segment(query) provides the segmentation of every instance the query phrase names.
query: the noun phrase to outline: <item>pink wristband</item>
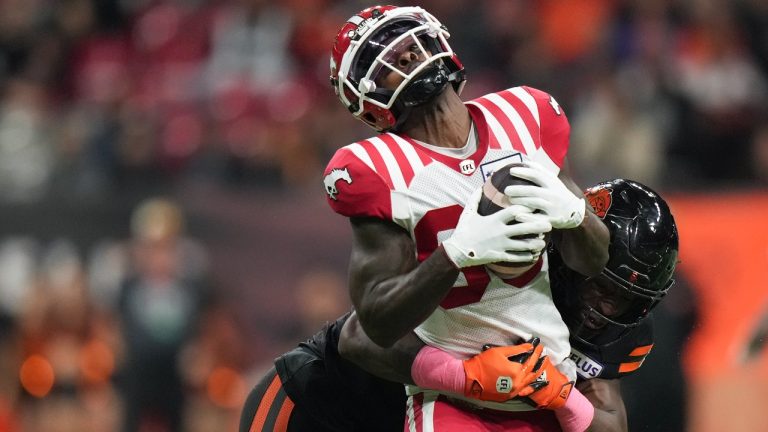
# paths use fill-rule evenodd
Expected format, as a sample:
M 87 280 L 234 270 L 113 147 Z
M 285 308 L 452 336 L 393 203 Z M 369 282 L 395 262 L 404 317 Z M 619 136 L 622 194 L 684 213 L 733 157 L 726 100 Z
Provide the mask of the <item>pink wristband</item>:
M 429 346 L 424 346 L 417 354 L 412 365 L 411 370 L 412 379 L 416 385 L 423 388 L 462 394 L 464 393 L 466 377 L 463 366 L 463 362 L 445 351 Z
M 564 432 L 584 432 L 590 425 L 594 416 L 595 409 L 589 400 L 574 386 L 564 406 L 554 411 L 563 431 Z

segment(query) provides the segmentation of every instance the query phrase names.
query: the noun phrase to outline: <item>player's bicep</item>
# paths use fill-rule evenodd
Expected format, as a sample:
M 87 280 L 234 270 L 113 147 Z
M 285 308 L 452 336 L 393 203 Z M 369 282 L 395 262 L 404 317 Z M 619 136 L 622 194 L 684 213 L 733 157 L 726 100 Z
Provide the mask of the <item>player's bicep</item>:
M 590 379 L 578 383 L 577 387 L 592 404 L 595 409 L 595 415 L 588 431 L 593 432 L 627 432 L 628 430 L 626 411 L 620 388 L 620 380 Z
M 350 218 L 353 230 L 353 241 L 349 272 L 349 286 L 352 302 L 358 310 L 365 307 L 364 302 L 367 296 L 372 296 L 377 287 L 383 282 L 394 277 L 407 273 L 416 267 L 417 263 L 414 243 L 407 232 L 402 228 L 394 223 L 374 218 Z

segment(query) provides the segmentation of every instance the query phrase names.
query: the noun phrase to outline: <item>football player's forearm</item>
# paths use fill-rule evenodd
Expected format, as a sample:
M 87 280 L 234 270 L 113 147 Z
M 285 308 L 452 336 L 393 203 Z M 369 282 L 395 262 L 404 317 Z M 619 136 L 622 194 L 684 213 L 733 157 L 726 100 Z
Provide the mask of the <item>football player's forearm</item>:
M 389 348 L 383 348 L 374 343 L 365 333 L 357 318 L 356 314 L 353 313 L 344 325 L 340 337 L 338 350 L 341 356 L 354 363 L 366 371 L 381 378 L 400 383 L 413 384 L 411 374 L 411 366 L 417 354 L 424 344 L 414 333 L 410 332 L 395 343 Z
M 407 273 L 388 278 L 370 286 L 365 294 L 355 304 L 359 318 L 367 335 L 377 344 L 383 347 L 389 347 L 424 321 L 438 306 L 451 289 L 459 272 L 445 254 L 441 247 L 428 258 Z
M 590 427 L 587 431 L 596 432 L 628 432 L 626 411 L 620 389 L 620 380 L 589 379 L 591 380 L 581 381 L 576 385 L 579 389 L 595 408 L 594 417 Z
M 605 266 L 608 260 L 608 246 L 610 237 L 607 227 L 589 208 L 585 214 L 583 222 L 576 228 L 558 231 L 553 238 L 557 243 L 558 248 L 565 263 L 572 269 L 586 276 L 593 276 L 599 274 Z
M 628 428 L 626 418 L 624 418 L 616 411 L 609 411 L 596 408 L 594 412 L 594 417 L 590 426 L 587 430 L 589 432 L 628 432 Z

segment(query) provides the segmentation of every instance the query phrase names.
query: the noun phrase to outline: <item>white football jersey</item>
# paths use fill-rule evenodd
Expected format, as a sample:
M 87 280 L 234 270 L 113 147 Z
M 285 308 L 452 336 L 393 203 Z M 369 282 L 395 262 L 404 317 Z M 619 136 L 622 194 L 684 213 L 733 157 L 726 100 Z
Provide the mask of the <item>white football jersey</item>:
M 415 242 L 419 261 L 426 259 L 453 232 L 467 198 L 496 170 L 510 163 L 530 158 L 555 173 L 559 172 L 568 149 L 569 127 L 565 114 L 549 94 L 527 87 L 517 87 L 480 97 L 467 103 L 477 134 L 477 148 L 473 153 L 459 159 L 437 151 L 402 134 L 387 133 L 346 146 L 338 150 L 326 168 L 324 181 L 329 203 L 335 211 L 346 216 L 371 216 L 393 221 L 408 231 Z M 502 280 L 482 265 L 463 269 L 450 292 L 428 319 L 414 330 L 425 343 L 466 358 L 480 352 L 484 344 L 505 345 L 514 344 L 539 336 L 547 354 L 555 365 L 564 361 L 570 353 L 569 332 L 553 302 L 550 289 L 547 258 L 545 253 L 530 270 L 513 279 Z M 568 367 L 564 371 L 575 378 L 575 371 Z

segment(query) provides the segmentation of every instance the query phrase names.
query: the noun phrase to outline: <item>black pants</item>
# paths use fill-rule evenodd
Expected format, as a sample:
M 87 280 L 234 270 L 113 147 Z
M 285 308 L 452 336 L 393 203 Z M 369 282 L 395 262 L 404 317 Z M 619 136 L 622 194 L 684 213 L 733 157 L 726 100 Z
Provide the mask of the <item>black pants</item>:
M 301 407 L 297 406 L 286 394 L 280 379 L 273 366 L 268 372 L 252 390 L 246 400 L 240 420 L 239 432 L 332 432 L 332 430 L 314 422 Z

